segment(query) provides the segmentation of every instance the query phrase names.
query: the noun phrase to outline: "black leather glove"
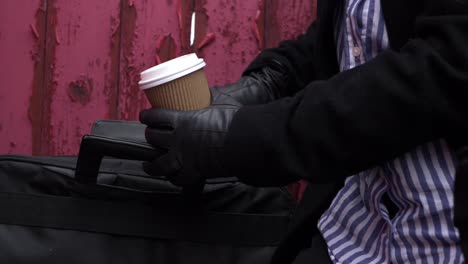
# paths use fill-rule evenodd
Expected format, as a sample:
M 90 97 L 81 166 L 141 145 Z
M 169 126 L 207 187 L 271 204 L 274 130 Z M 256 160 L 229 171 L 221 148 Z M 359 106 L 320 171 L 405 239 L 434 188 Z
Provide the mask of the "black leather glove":
M 168 153 L 145 165 L 145 171 L 151 175 L 167 176 L 172 183 L 182 187 L 203 186 L 205 178 L 212 178 L 229 176 L 225 170 L 223 163 L 223 149 L 225 136 L 233 117 L 240 107 L 240 103 L 230 97 L 225 97 L 209 107 L 198 111 L 175 111 L 155 108 L 142 111 L 140 115 L 140 121 L 148 126 L 145 133 L 147 141 L 152 145 L 169 149 Z
M 220 100 L 225 100 L 224 97 L 230 97 L 244 105 L 264 104 L 280 98 L 284 96 L 284 90 L 286 89 L 287 81 L 287 76 L 286 72 L 279 62 L 272 62 L 270 67 L 265 67 L 258 71 L 249 73 L 249 74 L 242 77 L 237 82 L 224 86 L 218 86 L 210 87 L 212 98 L 212 103 L 216 103 Z

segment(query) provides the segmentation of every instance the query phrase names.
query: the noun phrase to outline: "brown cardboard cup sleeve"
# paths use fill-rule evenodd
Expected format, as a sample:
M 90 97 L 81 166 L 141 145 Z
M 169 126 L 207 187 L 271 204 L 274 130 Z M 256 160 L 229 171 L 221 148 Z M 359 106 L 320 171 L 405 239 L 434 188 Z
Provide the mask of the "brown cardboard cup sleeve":
M 140 89 L 144 91 L 152 107 L 176 110 L 195 110 L 204 108 L 210 105 L 211 98 L 208 83 L 204 69 L 206 65 L 204 61 L 196 56 L 196 54 L 189 54 L 158 65 L 147 70 L 141 73 L 141 80 L 139 83 Z

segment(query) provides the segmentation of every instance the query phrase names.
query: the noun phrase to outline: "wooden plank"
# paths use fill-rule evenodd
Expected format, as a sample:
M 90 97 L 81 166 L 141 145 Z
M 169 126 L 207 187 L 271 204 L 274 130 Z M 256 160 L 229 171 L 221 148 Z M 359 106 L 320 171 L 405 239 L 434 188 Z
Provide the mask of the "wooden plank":
M 45 30 L 45 2 L 41 0 L 18 0 L 16 1 L 4 1 L 0 10 L 0 57 L 3 61 L 0 65 L 0 103 L 2 111 L 0 111 L 0 154 L 32 154 L 33 147 L 32 142 L 33 133 L 31 122 L 37 122 L 39 115 L 32 110 L 28 116 L 28 109 L 33 91 L 41 88 L 44 62 L 43 58 Z
M 43 146 L 42 153 L 50 155 L 62 155 L 77 154 L 81 138 L 84 134 L 89 133 L 92 123 L 97 119 L 103 119 L 116 118 L 118 85 L 118 56 L 120 33 L 119 29 L 120 15 L 120 0 L 85 1 L 77 0 L 58 1 L 48 0 L 48 16 L 49 20 L 48 29 L 49 34 L 55 37 L 48 39 L 48 56 L 46 78 L 46 85 L 49 91 L 45 96 L 50 97 L 50 120 L 43 124 L 48 134 L 43 138 L 48 139 L 47 145 Z
M 131 1 L 123 0 L 122 7 L 122 38 L 120 64 L 120 73 L 121 77 L 120 82 L 121 87 L 119 97 L 119 118 L 127 120 L 137 120 L 139 112 L 143 109 L 149 107 L 146 97 L 139 89 L 138 84 L 140 72 L 161 62 L 174 58 L 180 54 L 180 40 L 177 11 L 178 4 L 175 0 L 171 1 L 155 1 L 137 0 Z
M 195 51 L 207 61 L 207 74 L 210 85 L 221 85 L 237 80 L 244 69 L 261 50 L 267 47 L 275 47 L 281 40 L 293 38 L 305 31 L 310 23 L 315 19 L 316 11 L 316 0 L 270 0 L 248 1 L 206 0 L 196 0 L 197 19 L 201 13 L 206 18 L 208 26 L 198 23 L 196 30 L 204 33 L 197 34 Z M 199 43 L 213 36 L 214 40 L 207 47 L 198 48 Z
M 202 31 L 196 43 L 197 53 L 205 59 L 207 63 L 206 72 L 210 85 L 221 85 L 236 81 L 240 78 L 242 72 L 258 53 L 260 48 L 253 29 L 255 24 L 255 18 L 258 8 L 258 3 L 254 1 L 211 0 L 197 1 L 197 9 L 201 13 L 205 13 L 207 18 L 207 27 L 202 25 L 197 25 L 196 31 Z M 199 47 L 205 41 L 210 41 L 210 38 L 214 40 Z
M 265 47 L 276 47 L 280 41 L 286 39 L 291 39 L 295 38 L 300 34 L 306 31 L 307 27 L 316 19 L 316 0 L 265 0 L 264 13 L 265 11 L 265 32 L 264 30 Z
M 207 60 L 207 72 L 210 85 L 220 85 L 237 80 L 245 67 L 262 48 L 275 45 L 280 39 L 289 38 L 304 30 L 314 17 L 315 0 L 266 0 L 252 1 L 196 0 L 194 6 L 191 0 L 148 1 L 144 0 L 107 0 L 82 3 L 78 0 L 66 1 L 49 0 L 45 10 L 46 0 L 25 1 L 19 0 L 5 2 L 0 18 L 0 54 L 5 63 L 0 66 L 0 75 L 2 82 L 0 89 L 0 103 L 5 111 L 0 112 L 0 153 L 47 154 L 76 154 L 81 136 L 89 130 L 91 124 L 95 119 L 106 118 L 136 119 L 140 110 L 149 106 L 144 96 L 138 89 L 139 72 L 158 63 L 189 52 L 196 52 Z M 193 9 L 197 12 L 195 45 L 190 46 L 190 22 Z M 121 30 L 120 25 L 121 17 L 123 21 Z
M 257 3 L 253 1 L 234 2 L 226 0 L 189 0 L 167 1 L 163 3 L 148 2 L 143 0 L 130 1 L 122 7 L 123 16 L 121 68 L 121 90 L 119 98 L 119 117 L 128 120 L 137 119 L 140 110 L 149 106 L 145 97 L 138 89 L 139 72 L 160 62 L 165 61 L 179 55 L 195 52 L 206 60 L 207 64 L 206 72 L 210 85 L 220 85 L 237 80 L 245 67 L 254 57 L 258 52 L 259 48 L 252 29 L 257 8 Z M 190 35 L 191 15 L 194 10 L 196 14 L 195 40 L 194 45 L 190 47 Z

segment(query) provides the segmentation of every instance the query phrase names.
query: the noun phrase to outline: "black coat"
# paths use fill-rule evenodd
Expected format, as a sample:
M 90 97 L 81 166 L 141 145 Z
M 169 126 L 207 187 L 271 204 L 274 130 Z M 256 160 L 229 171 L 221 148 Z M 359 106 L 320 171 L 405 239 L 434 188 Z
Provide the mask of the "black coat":
M 263 51 L 247 69 L 247 73 L 270 64 L 274 59 L 287 66 L 289 74 L 287 87 L 283 92 L 285 98 L 268 104 L 243 107 L 235 116 L 226 140 L 226 153 L 228 157 L 228 167 L 246 182 L 256 185 L 275 185 L 284 184 L 300 179 L 307 179 L 310 183 L 294 225 L 283 246 L 279 249 L 274 262 L 281 263 L 287 262 L 296 254 L 298 249 L 309 244 L 312 236 L 317 233 L 316 224 L 318 219 L 342 185 L 346 177 L 392 159 L 422 144 L 444 137 L 457 147 L 464 142 L 463 134 L 468 131 L 468 0 L 381 0 L 391 47 L 370 62 L 339 74 L 334 39 L 333 17 L 338 0 L 318 0 L 318 17 L 305 34 L 294 40 L 281 42 L 280 47 Z M 466 179 L 468 175 L 461 175 L 467 168 L 458 170 L 456 189 L 456 221 L 464 237 L 465 216 L 458 202 L 464 200 L 464 189 L 468 184 L 462 184 L 460 178 Z

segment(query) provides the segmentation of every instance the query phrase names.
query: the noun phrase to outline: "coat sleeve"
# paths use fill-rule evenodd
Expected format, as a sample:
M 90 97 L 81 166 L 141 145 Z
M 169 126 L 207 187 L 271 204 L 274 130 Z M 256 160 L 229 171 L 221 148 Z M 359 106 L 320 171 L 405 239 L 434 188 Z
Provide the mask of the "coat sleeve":
M 426 14 L 416 18 L 414 36 L 400 51 L 385 51 L 368 63 L 339 74 L 328 80 L 313 82 L 295 95 L 268 104 L 244 107 L 235 115 L 225 142 L 226 165 L 233 174 L 253 185 L 283 185 L 298 179 L 306 179 L 312 182 L 328 182 L 344 178 L 358 172 L 377 165 L 404 153 L 421 144 L 439 138 L 458 137 L 468 130 L 468 0 L 446 0 L 442 1 L 430 1 L 435 6 L 426 6 Z
M 267 66 L 274 68 L 282 72 L 287 76 L 286 85 L 281 87 L 279 92 L 282 97 L 289 96 L 294 94 L 305 87 L 309 83 L 317 78 L 315 72 L 314 68 L 317 49 L 316 50 L 317 25 L 317 21 L 312 23 L 312 24 L 305 33 L 298 36 L 297 39 L 291 40 L 286 40 L 281 42 L 278 47 L 263 50 L 250 64 L 244 72 L 243 75 L 247 75 L 260 69 Z

